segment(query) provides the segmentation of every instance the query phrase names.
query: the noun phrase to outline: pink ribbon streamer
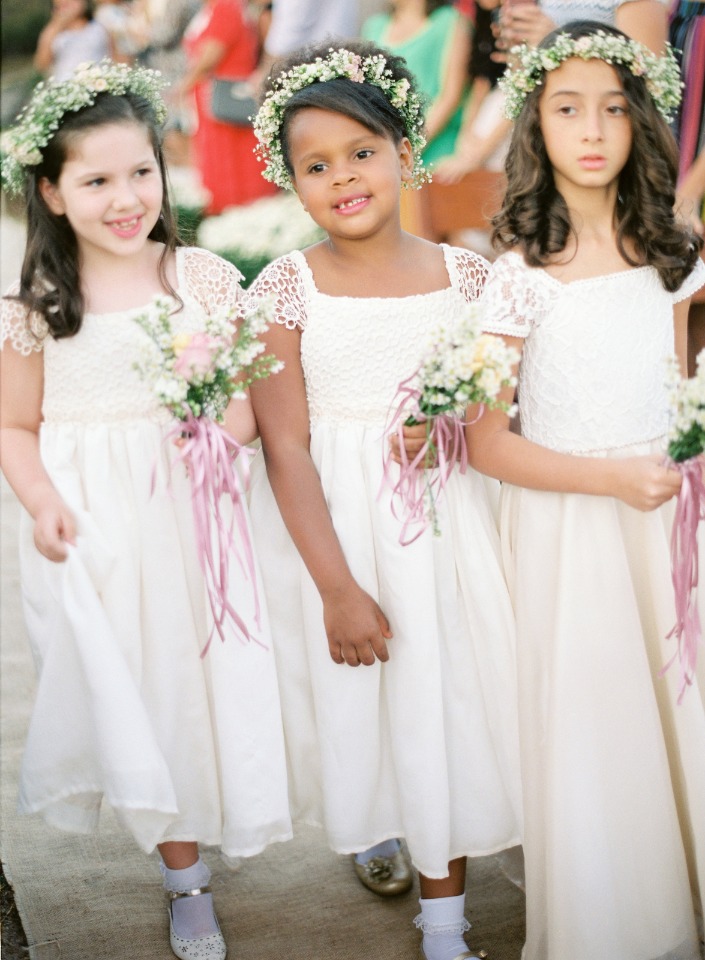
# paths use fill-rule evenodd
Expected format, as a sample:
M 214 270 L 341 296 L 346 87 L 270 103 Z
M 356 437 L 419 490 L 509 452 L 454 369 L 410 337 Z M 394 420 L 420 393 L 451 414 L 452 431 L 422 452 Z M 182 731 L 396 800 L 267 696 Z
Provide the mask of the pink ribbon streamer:
M 168 436 L 182 439 L 176 458 L 185 465 L 191 481 L 193 514 L 199 563 L 204 574 L 209 602 L 213 617 L 213 626 L 201 656 L 206 656 L 215 631 L 224 643 L 226 624 L 229 620 L 243 643 L 252 639 L 264 646 L 258 639 L 252 637 L 247 626 L 229 600 L 229 565 L 232 552 L 236 556 L 245 575 L 252 585 L 255 607 L 255 625 L 261 629 L 260 606 L 257 588 L 254 555 L 249 533 L 243 497 L 249 483 L 249 458 L 254 452 L 242 446 L 217 423 L 206 417 L 197 418 L 191 415 L 174 425 Z M 226 520 L 221 505 L 221 496 L 228 494 L 233 506 L 231 517 Z M 234 467 L 235 458 L 242 455 L 244 479 L 242 483 Z M 236 527 L 238 535 L 237 542 L 233 534 Z
M 385 446 L 383 483 L 379 496 L 386 485 L 392 489 L 391 507 L 393 515 L 403 523 L 399 539 L 401 545 L 406 546 L 418 539 L 431 522 L 436 533 L 436 506 L 458 461 L 460 473 L 465 473 L 468 461 L 464 426 L 467 424 L 454 415 L 442 414 L 431 417 L 424 444 L 414 458 L 409 460 L 405 449 L 403 429 L 410 416 L 419 423 L 430 420 L 419 410 L 420 390 L 411 384 L 416 380 L 416 372 L 399 386 L 385 430 L 385 436 L 397 435 L 401 458 L 398 479 L 394 479 L 390 449 Z M 424 464 L 429 454 L 438 461 L 433 469 L 425 469 Z M 403 516 L 399 516 L 395 504 L 396 499 L 400 500 Z M 415 525 L 420 529 L 414 534 L 409 533 Z
M 682 485 L 677 499 L 675 516 L 671 539 L 671 573 L 675 596 L 676 622 L 666 639 L 676 638 L 677 649 L 673 656 L 660 672 L 661 677 L 677 659 L 679 665 L 680 681 L 677 703 L 681 703 L 686 690 L 693 682 L 695 673 L 698 647 L 702 639 L 701 623 L 696 603 L 699 574 L 697 531 L 699 522 L 705 515 L 705 485 L 702 478 L 703 458 L 699 456 L 680 463 L 669 463 L 682 474 Z

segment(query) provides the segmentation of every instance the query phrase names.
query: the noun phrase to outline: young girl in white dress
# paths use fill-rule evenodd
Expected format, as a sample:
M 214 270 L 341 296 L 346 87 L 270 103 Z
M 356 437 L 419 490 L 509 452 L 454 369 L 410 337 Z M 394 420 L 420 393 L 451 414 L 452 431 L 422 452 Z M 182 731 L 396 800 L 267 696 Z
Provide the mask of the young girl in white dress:
M 400 187 L 418 175 L 412 145 L 420 146 L 420 105 L 404 61 L 369 44 L 351 43 L 340 49 L 307 48 L 275 67 L 256 123 L 271 178 L 295 189 L 304 207 L 328 235 L 324 241 L 269 264 L 246 297 L 273 299 L 277 323 L 267 331 L 268 350 L 285 362 L 284 372 L 251 390 L 267 468 L 252 482 L 251 513 L 262 564 L 278 663 L 295 817 L 324 824 L 334 851 L 356 855 L 356 871 L 364 884 L 381 895 L 407 890 L 411 880 L 396 838 L 406 838 L 412 861 L 420 872 L 422 951 L 427 960 L 472 958 L 463 938 L 466 858 L 504 849 L 518 841 L 512 614 L 500 567 L 499 544 L 492 502 L 497 488 L 472 471 L 452 477 L 440 506 L 441 537 L 428 530 L 408 547 L 400 546 L 401 522 L 392 514 L 390 486 L 384 482 L 385 423 L 399 383 L 414 373 L 436 322 L 462 316 L 482 288 L 488 265 L 472 253 L 428 243 L 401 231 L 399 216 Z
M 29 237 L 20 282 L 2 299 L 2 469 L 24 508 L 20 536 L 23 599 L 30 638 L 40 677 L 21 773 L 20 810 L 41 813 L 52 825 L 85 833 L 95 828 L 103 798 L 146 853 L 158 847 L 170 903 L 170 941 L 175 955 L 191 960 L 226 956 L 208 888 L 209 873 L 196 843 L 219 845 L 227 856 L 249 856 L 290 835 L 285 759 L 274 660 L 266 634 L 257 634 L 267 645 L 215 638 L 202 659 L 209 634 L 205 585 L 197 559 L 189 480 L 182 469 L 170 469 L 175 447 L 165 439 L 171 422 L 133 366 L 151 342 L 136 320 L 157 293 L 172 298 L 174 330 L 188 332 L 201 328 L 205 315 L 237 306 L 242 294 L 238 270 L 208 252 L 179 246 L 165 189 L 165 169 L 154 116 L 162 104 L 148 72 L 103 64 L 68 81 L 51 85 L 36 127 L 18 127 L 25 148 L 3 171 L 15 186 L 25 181 Z M 247 623 L 254 624 L 252 587 L 231 563 L 231 598 Z M 232 403 L 231 426 L 242 441 L 250 439 L 253 422 L 249 400 Z
M 495 222 L 495 238 L 504 253 L 497 259 L 483 294 L 486 327 L 522 351 L 519 380 L 522 437 L 510 432 L 505 414 L 488 410 L 468 431 L 471 463 L 504 482 L 501 514 L 503 551 L 517 622 L 519 709 L 524 803 L 527 910 L 526 960 L 695 960 L 700 957 L 696 924 L 705 890 L 705 717 L 702 673 L 677 706 L 679 680 L 676 667 L 659 676 L 676 643 L 665 639 L 676 621 L 669 565 L 669 541 L 680 474 L 663 462 L 669 418 L 665 359 L 677 351 L 684 371 L 688 299 L 705 281 L 705 267 L 697 257 L 701 243 L 674 219 L 675 147 L 662 115 L 678 90 L 678 74 L 613 28 L 582 21 L 567 26 L 568 41 L 555 33 L 509 74 L 508 99 L 518 115 L 507 163 L 508 185 L 505 203 Z

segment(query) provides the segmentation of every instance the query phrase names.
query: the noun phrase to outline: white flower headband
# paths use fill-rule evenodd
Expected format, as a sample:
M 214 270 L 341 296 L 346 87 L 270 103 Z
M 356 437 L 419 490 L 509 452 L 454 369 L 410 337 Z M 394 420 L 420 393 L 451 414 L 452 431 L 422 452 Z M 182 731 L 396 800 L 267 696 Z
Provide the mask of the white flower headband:
M 542 84 L 544 73 L 558 68 L 565 60 L 575 57 L 585 60 L 600 59 L 610 64 L 619 63 L 627 67 L 633 75 L 643 77 L 649 92 L 661 114 L 667 119 L 680 102 L 682 83 L 679 68 L 671 47 L 667 45 L 664 56 L 653 55 L 644 45 L 622 36 L 612 35 L 600 30 L 592 34 L 575 39 L 563 32 L 549 48 L 534 48 L 525 44 L 511 49 L 511 66 L 499 83 L 506 96 L 505 113 L 510 120 L 517 118 L 529 93 Z
M 423 110 L 421 101 L 406 78 L 395 79 L 384 56 L 380 54 L 364 57 L 343 48 L 331 49 L 325 59 L 318 57 L 312 62 L 298 65 L 276 78 L 273 89 L 268 92 L 254 120 L 254 130 L 259 142 L 255 152 L 265 164 L 264 177 L 282 188 L 291 189 L 291 179 L 284 160 L 280 135 L 285 109 L 293 95 L 311 84 L 344 78 L 356 83 L 367 83 L 378 87 L 401 116 L 414 156 L 412 184 L 419 187 L 426 178 L 420 153 L 427 142 L 423 134 Z
M 35 88 L 30 102 L 19 115 L 15 126 L 3 134 L 0 140 L 2 183 L 10 193 L 20 193 L 25 183 L 27 168 L 41 164 L 44 150 L 57 131 L 65 114 L 93 105 L 100 92 L 121 95 L 130 93 L 144 97 L 154 109 L 157 122 L 162 124 L 166 117 L 166 107 L 159 93 L 165 85 L 159 72 L 139 67 L 135 68 L 105 60 L 97 63 L 79 65 L 69 79 L 61 81 L 53 79 L 41 83 Z

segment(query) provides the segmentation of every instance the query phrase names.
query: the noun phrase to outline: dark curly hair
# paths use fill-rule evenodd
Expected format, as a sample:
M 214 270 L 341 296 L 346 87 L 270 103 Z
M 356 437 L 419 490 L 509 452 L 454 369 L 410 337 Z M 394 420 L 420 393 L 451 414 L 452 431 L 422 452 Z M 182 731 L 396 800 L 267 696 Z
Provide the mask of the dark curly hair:
M 154 111 L 148 100 L 134 94 L 117 95 L 102 93 L 97 96 L 94 104 L 73 113 L 66 114 L 59 129 L 44 150 L 41 164 L 28 171 L 25 193 L 27 216 L 27 244 L 20 276 L 20 290 L 13 298 L 44 318 L 53 337 L 59 339 L 75 335 L 81 328 L 85 305 L 80 282 L 78 241 L 65 215 L 58 216 L 51 212 L 40 193 L 39 184 L 43 177 L 53 184 L 57 183 L 64 163 L 77 139 L 83 134 L 104 125 L 136 123 L 147 131 L 165 185 L 160 217 L 148 237 L 165 245 L 159 260 L 159 277 L 163 288 L 181 302 L 166 275 L 166 261 L 168 254 L 181 245 L 167 192 L 167 173 Z
M 280 134 L 283 158 L 289 175 L 293 180 L 293 169 L 290 158 L 288 133 L 292 119 L 301 109 L 314 108 L 340 113 L 358 122 L 379 136 L 388 136 L 397 144 L 410 134 L 399 111 L 394 107 L 381 89 L 369 83 L 360 83 L 341 77 L 323 82 L 315 82 L 293 94 L 284 110 Z M 404 59 L 386 49 L 368 41 L 334 38 L 325 42 L 305 46 L 273 64 L 266 81 L 263 97 L 271 90 L 276 88 L 276 79 L 282 74 L 302 64 L 311 63 L 317 58 L 325 59 L 332 49 L 344 48 L 364 58 L 383 55 L 395 80 L 407 79 L 410 89 L 418 94 L 417 84 Z
M 632 266 L 652 265 L 656 270 L 666 291 L 676 291 L 694 266 L 703 242 L 675 217 L 674 209 L 678 154 L 674 138 L 648 91 L 644 78 L 633 75 L 626 66 L 614 62 L 627 102 L 632 131 L 632 145 L 629 157 L 619 176 L 616 215 L 616 239 L 619 253 Z M 529 266 L 545 266 L 553 254 L 564 250 L 573 227 L 565 200 L 555 187 L 552 169 L 541 133 L 539 108 L 543 85 L 539 85 L 527 98 L 515 124 L 506 161 L 507 187 L 502 208 L 493 219 L 492 242 L 497 249 L 521 248 Z M 617 36 L 626 36 L 615 28 L 592 21 L 574 21 L 548 35 L 540 44 L 540 48 L 550 47 L 561 32 L 577 39 L 600 31 Z M 634 251 L 633 256 L 627 248 L 627 241 Z

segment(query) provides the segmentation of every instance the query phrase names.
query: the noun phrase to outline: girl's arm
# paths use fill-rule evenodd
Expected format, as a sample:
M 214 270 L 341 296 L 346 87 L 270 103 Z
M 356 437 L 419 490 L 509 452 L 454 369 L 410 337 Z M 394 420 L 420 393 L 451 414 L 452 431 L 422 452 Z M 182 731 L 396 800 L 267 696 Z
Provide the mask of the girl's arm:
M 228 432 L 239 444 L 244 445 L 251 443 L 259 437 L 258 429 L 251 401 L 250 390 L 246 389 L 244 395 L 232 397 L 224 414 L 224 427 Z
M 66 542 L 74 544 L 76 533 L 75 519 L 55 488 L 41 461 L 38 438 L 43 390 L 43 357 L 41 352 L 33 352 L 28 356 L 21 355 L 7 341 L 0 352 L 0 459 L 3 472 L 18 498 L 35 522 L 34 540 L 38 550 L 51 561 L 62 561 L 67 557 Z
M 443 129 L 461 102 L 468 80 L 467 66 L 470 54 L 470 39 L 469 28 L 462 16 L 459 14 L 447 52 L 443 80 L 440 92 L 429 108 L 426 118 L 426 136 L 429 141 Z
M 325 624 L 331 657 L 337 663 L 347 663 L 352 666 L 373 664 L 376 658 L 385 662 L 388 658 L 386 639 L 392 638 L 388 623 L 378 604 L 354 581 L 335 532 L 318 474 L 309 451 L 309 417 L 304 377 L 300 359 L 300 332 L 273 324 L 266 335 L 266 353 L 273 353 L 284 362 L 284 370 L 251 386 L 252 400 L 262 442 L 268 476 L 285 524 L 322 598 Z
M 534 443 L 510 431 L 508 417 L 503 411 L 486 409 L 477 421 L 466 428 L 469 461 L 474 468 L 499 480 L 531 489 L 565 493 L 578 493 L 614 497 L 643 512 L 655 509 L 678 493 L 681 485 L 680 473 L 664 467 L 660 455 L 630 457 L 625 459 L 575 456 L 554 451 Z M 521 352 L 523 342 L 521 338 L 505 337 L 507 343 Z M 500 398 L 510 404 L 513 399 L 514 388 L 505 388 Z M 471 409 L 467 419 L 472 421 L 479 411 Z

